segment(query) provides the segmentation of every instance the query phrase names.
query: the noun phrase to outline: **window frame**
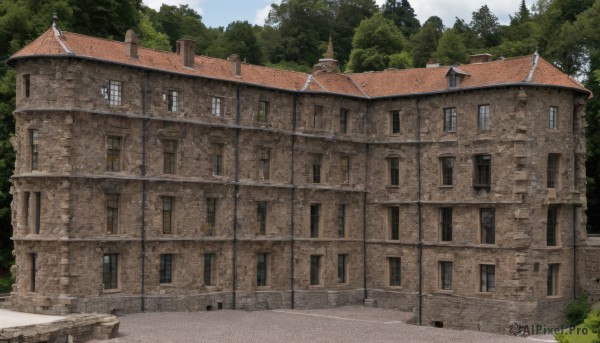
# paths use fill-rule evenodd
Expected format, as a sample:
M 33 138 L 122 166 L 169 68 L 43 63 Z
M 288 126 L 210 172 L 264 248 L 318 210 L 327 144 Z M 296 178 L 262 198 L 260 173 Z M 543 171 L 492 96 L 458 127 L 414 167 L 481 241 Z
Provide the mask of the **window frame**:
M 549 107 L 548 118 L 548 129 L 550 129 L 554 130 L 558 129 L 558 107 L 556 106 L 551 106 Z
M 163 147 L 163 174 L 172 175 L 176 174 L 177 155 L 178 147 L 177 140 L 173 139 L 162 139 Z
M 440 207 L 440 240 L 444 242 L 451 242 L 453 239 L 453 227 L 452 223 L 453 219 L 453 207 Z
M 170 112 L 180 112 L 181 106 L 180 92 L 176 90 L 168 90 L 167 93 L 167 110 Z
M 311 157 L 312 165 L 312 183 L 319 184 L 322 182 L 321 173 L 322 175 L 323 155 L 321 154 L 312 154 L 312 159 Z
M 393 287 L 400 287 L 402 279 L 401 274 L 401 257 L 388 257 L 388 286 Z
M 39 130 L 35 129 L 30 129 L 29 132 L 30 139 L 31 169 L 32 171 L 37 170 L 39 170 Z
M 447 187 L 454 186 L 453 178 L 454 172 L 455 161 L 455 157 L 448 156 L 440 157 L 441 171 L 441 185 Z
M 215 282 L 213 275 L 215 275 L 214 270 L 215 272 L 215 258 L 216 254 L 212 253 L 204 253 L 203 258 L 203 281 L 204 285 L 209 286 L 213 286 Z
M 322 268 L 321 263 L 322 255 L 310 255 L 310 269 L 309 278 L 310 286 L 317 286 L 321 285 L 321 270 Z
M 169 284 L 173 283 L 173 254 L 160 254 L 159 259 L 159 284 Z
M 215 117 L 222 117 L 223 115 L 223 107 L 224 97 L 212 96 L 211 101 L 211 114 Z
M 495 269 L 496 271 L 495 265 L 491 264 L 480 264 L 480 274 L 479 278 L 480 282 L 479 288 L 479 292 L 496 292 L 495 273 Z
M 474 188 L 484 188 L 488 189 L 491 187 L 492 175 L 492 160 L 491 155 L 487 154 L 479 154 L 474 156 L 475 163 L 474 174 Z
M 115 253 L 104 253 L 102 261 L 102 278 L 103 290 L 112 290 L 119 289 L 119 265 L 118 260 L 119 254 Z
M 173 234 L 174 225 L 173 220 L 174 204 L 175 200 L 173 196 L 161 196 L 162 209 L 161 214 L 162 212 L 162 234 Z
M 400 206 L 388 206 L 388 233 L 389 231 L 388 238 L 390 240 L 396 240 L 396 241 L 400 239 Z
M 38 255 L 36 252 L 31 252 L 30 254 L 29 252 L 30 266 L 30 279 L 29 292 L 36 292 L 37 267 L 37 263 Z
M 23 87 L 23 94 L 24 98 L 30 98 L 31 94 L 31 75 L 29 74 L 24 74 L 22 75 Z
M 223 158 L 224 144 L 220 143 L 211 143 L 212 161 L 212 172 L 213 176 L 223 176 L 224 171 Z
M 480 234 L 480 244 L 496 244 L 495 235 L 496 237 L 495 220 L 495 208 L 479 208 L 480 216 L 479 214 Z
M 561 155 L 554 153 L 549 153 L 547 159 L 547 188 L 559 188 L 560 163 L 560 159 Z
M 558 214 L 559 210 L 557 205 L 548 205 L 547 215 L 546 236 L 546 246 L 558 246 Z
M 123 101 L 123 81 L 109 80 L 108 93 L 108 102 L 110 107 L 117 107 L 122 106 Z
M 323 128 L 323 120 L 324 106 L 320 105 L 314 105 L 314 111 L 313 115 L 312 126 L 314 130 L 322 130 Z
M 457 132 L 457 112 L 456 107 L 449 107 L 443 109 L 444 111 L 444 120 L 443 131 L 446 132 L 453 133 Z
M 121 172 L 121 156 L 122 136 L 108 135 L 106 140 L 107 148 L 106 147 L 107 155 L 107 172 Z
M 340 168 L 341 180 L 341 184 L 345 185 L 350 184 L 350 157 L 346 156 L 342 156 L 341 158 L 340 156 Z
M 338 234 L 338 238 L 345 238 L 346 234 L 346 209 L 347 205 L 345 204 L 339 204 L 338 207 L 337 218 Z
M 217 217 L 217 209 L 218 199 L 215 197 L 206 197 L 206 219 L 205 217 L 206 234 L 208 236 L 213 236 L 216 225 Z
M 257 253 L 256 281 L 257 287 L 264 287 L 268 286 L 268 278 L 269 274 L 268 269 L 268 253 Z
M 266 123 L 268 122 L 269 114 L 269 101 L 259 100 L 258 110 L 257 114 L 256 121 L 260 123 Z
M 319 238 L 320 230 L 320 216 L 321 218 L 320 212 L 321 204 L 319 203 L 311 203 L 310 206 L 310 238 Z
M 119 193 L 105 193 L 107 221 L 106 224 L 106 232 L 108 235 L 117 234 L 119 225 Z
M 350 110 L 344 108 L 340 108 L 340 120 L 339 133 L 343 134 L 347 134 L 348 132 L 348 123 L 349 125 L 348 119 Z
M 453 265 L 453 261 L 439 261 L 438 266 L 439 264 L 439 290 L 452 292 Z
M 390 131 L 388 131 L 392 134 L 399 134 L 401 129 L 401 115 L 400 110 L 393 110 L 391 111 L 390 112 Z
M 547 271 L 547 297 L 555 297 L 560 295 L 560 264 L 556 263 L 549 263 Z
M 259 151 L 259 179 L 262 180 L 267 181 L 265 180 L 270 180 L 270 171 L 271 149 L 269 148 L 260 148 Z
M 35 206 L 34 210 L 35 228 L 35 234 L 39 234 L 41 230 L 41 192 L 34 192 Z
M 491 129 L 491 109 L 489 104 L 485 104 L 481 105 L 478 105 L 477 127 L 478 131 L 490 131 Z
M 266 235 L 267 231 L 267 221 L 268 221 L 267 217 L 268 205 L 266 201 L 260 201 L 258 202 L 257 203 L 257 230 L 259 235 Z
M 400 183 L 399 164 L 400 160 L 399 157 L 389 157 L 388 159 L 387 157 L 388 163 L 388 176 L 389 174 L 388 181 L 388 185 L 394 187 L 398 187 Z
M 338 284 L 346 284 L 348 281 L 348 274 L 347 276 L 348 271 L 347 266 L 348 254 L 338 254 L 337 265 L 337 278 Z

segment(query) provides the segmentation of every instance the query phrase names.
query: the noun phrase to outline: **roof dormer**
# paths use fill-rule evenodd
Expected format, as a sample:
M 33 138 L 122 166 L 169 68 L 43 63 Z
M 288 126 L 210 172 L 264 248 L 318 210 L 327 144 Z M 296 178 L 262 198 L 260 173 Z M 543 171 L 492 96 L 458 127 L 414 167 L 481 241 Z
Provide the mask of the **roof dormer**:
M 451 66 L 446 74 L 446 78 L 448 79 L 448 88 L 454 88 L 459 87 L 460 83 L 466 77 L 467 77 L 471 75 L 463 71 L 456 66 Z

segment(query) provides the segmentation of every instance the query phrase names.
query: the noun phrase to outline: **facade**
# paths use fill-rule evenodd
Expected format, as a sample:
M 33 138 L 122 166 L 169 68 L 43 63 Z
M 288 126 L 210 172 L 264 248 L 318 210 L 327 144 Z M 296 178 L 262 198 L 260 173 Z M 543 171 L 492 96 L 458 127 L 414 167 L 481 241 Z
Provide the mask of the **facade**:
M 561 324 L 563 307 L 581 287 L 598 296 L 599 268 L 588 261 L 598 251 L 588 243 L 585 227 L 585 102 L 591 93 L 538 56 L 475 63 L 467 65 L 340 75 L 332 56 L 319 62 L 311 75 L 244 64 L 235 54 L 226 60 L 195 56 L 193 41 L 179 40 L 177 53 L 138 48 L 135 34 L 129 31 L 123 43 L 63 32 L 54 27 L 9 59 L 8 64 L 17 69 L 16 164 L 12 180 L 14 239 L 17 263 L 17 280 L 12 293 L 12 309 L 38 313 L 172 311 L 181 310 L 307 308 L 360 304 L 414 311 L 418 324 L 502 332 L 512 323 Z M 575 275 L 578 268 L 587 268 L 585 279 Z

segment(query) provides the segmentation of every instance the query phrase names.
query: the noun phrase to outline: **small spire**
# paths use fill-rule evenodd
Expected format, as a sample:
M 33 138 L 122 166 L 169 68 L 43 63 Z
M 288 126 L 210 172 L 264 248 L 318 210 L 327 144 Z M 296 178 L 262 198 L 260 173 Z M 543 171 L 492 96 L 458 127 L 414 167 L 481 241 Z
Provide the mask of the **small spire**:
M 324 56 L 328 59 L 334 59 L 333 45 L 332 40 L 332 36 L 330 35 L 328 44 L 327 49 L 326 56 Z
M 56 27 L 56 23 L 58 19 L 57 13 L 55 12 L 53 12 L 53 15 L 52 19 L 53 21 L 52 26 L 55 27 Z

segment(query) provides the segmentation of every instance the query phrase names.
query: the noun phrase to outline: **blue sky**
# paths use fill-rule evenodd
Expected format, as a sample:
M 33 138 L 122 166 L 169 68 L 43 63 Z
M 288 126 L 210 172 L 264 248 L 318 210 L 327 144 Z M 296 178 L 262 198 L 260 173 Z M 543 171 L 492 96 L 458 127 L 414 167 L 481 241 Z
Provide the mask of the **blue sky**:
M 144 4 L 158 10 L 163 2 L 169 5 L 187 4 L 201 14 L 203 23 L 209 27 L 226 26 L 233 21 L 238 20 L 262 25 L 269 11 L 271 2 L 280 2 L 280 0 L 180 0 L 176 1 L 154 0 L 143 0 Z M 431 16 L 436 15 L 443 19 L 445 26 L 453 26 L 455 16 L 470 22 L 472 12 L 487 4 L 490 9 L 499 19 L 502 24 L 508 24 L 509 20 L 508 15 L 516 13 L 521 0 L 486 1 L 482 0 L 408 0 L 422 23 Z M 530 9 L 534 0 L 526 0 L 526 4 Z M 386 0 L 375 0 L 380 6 Z

